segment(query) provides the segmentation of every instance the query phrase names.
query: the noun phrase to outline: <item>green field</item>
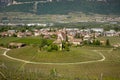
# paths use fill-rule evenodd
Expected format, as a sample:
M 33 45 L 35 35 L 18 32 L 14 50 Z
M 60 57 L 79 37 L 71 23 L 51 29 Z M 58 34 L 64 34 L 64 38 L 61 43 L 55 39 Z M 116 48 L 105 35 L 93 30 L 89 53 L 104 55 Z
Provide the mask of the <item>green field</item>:
M 111 45 L 120 44 L 120 37 L 100 37 L 97 39 L 105 41 L 108 39 L 109 39 Z
M 43 64 L 26 64 L 18 61 L 12 60 L 7 58 L 2 55 L 0 55 L 0 60 L 1 64 L 3 63 L 7 66 L 12 70 L 13 68 L 19 70 L 29 70 L 33 72 L 33 74 L 35 70 L 39 71 L 44 75 L 48 76 L 50 74 L 50 70 L 54 68 L 56 69 L 58 74 L 63 78 L 66 80 L 75 80 L 73 79 L 78 78 L 84 80 L 96 80 L 100 79 L 102 73 L 103 77 L 103 80 L 119 80 L 120 78 L 120 74 L 119 76 L 120 72 L 119 70 L 120 68 L 120 53 L 119 55 L 120 49 L 115 50 L 111 52 L 110 51 L 109 52 L 110 48 L 105 48 L 97 47 L 99 48 L 93 47 L 84 47 L 82 48 L 81 49 L 81 50 L 83 49 L 87 51 L 88 50 L 104 50 L 100 52 L 102 52 L 102 53 L 106 58 L 106 60 L 102 62 L 89 63 L 85 64 L 66 65 L 59 65 L 51 64 L 53 65 L 45 64 L 47 65 Z M 40 79 L 47 80 L 45 77 L 41 76 L 39 76 Z M 25 55 L 23 54 L 21 54 L 21 56 L 23 55 L 25 59 Z M 58 78 L 58 80 L 63 80 L 60 78 Z M 14 50 L 11 50 L 11 52 L 13 51 L 14 53 Z M 78 48 L 79 49 L 80 51 L 80 48 Z M 2 54 L 3 50 L 1 53 Z M 26 57 L 28 58 L 27 55 Z
M 50 63 L 48 62 L 58 63 L 62 63 L 67 62 L 65 63 L 80 62 L 87 61 L 98 60 L 102 58 L 101 55 L 100 55 L 97 53 L 88 49 L 89 50 L 82 48 L 71 48 L 71 50 L 67 52 L 68 51 L 57 51 L 57 52 L 55 51 L 51 52 L 43 51 L 39 51 L 39 48 L 35 47 L 26 47 L 19 49 L 15 49 L 8 52 L 8 56 L 9 55 L 13 57 L 19 58 L 20 59 L 24 59 L 29 61 L 42 62 L 46 62 Z
M 49 72 L 52 68 L 56 68 L 57 69 L 59 74 L 62 76 L 68 77 L 72 80 L 74 80 L 74 78 L 78 78 L 84 80 L 86 79 L 87 80 L 91 79 L 92 80 L 100 78 L 100 75 L 103 74 L 104 78 L 103 76 L 103 80 L 119 80 L 120 78 L 119 73 L 120 75 L 120 70 L 119 72 L 120 66 L 120 53 L 119 55 L 120 50 L 115 50 L 117 51 L 108 52 L 110 51 L 100 51 L 104 54 L 106 58 L 106 60 L 102 62 L 90 63 L 86 64 L 70 65 L 37 65 L 33 64 L 35 65 L 31 64 L 25 65 L 25 68 L 30 67 L 33 69 L 35 68 L 39 68 L 41 71 L 47 73 L 45 74 L 49 74 Z M 104 49 L 106 48 L 94 48 L 86 47 L 83 49 L 90 49 L 105 50 L 109 50 L 108 48 Z
M 17 69 L 21 64 L 23 62 L 18 62 L 7 58 L 2 55 L 5 50 L 4 50 L 0 48 L 0 65 L 4 64 L 8 69 L 13 69 L 13 68 Z M 1 70 L 1 66 L 0 68 Z
M 4 38 L 0 38 L 0 44 L 4 44 L 5 45 L 9 44 L 9 43 L 19 39 L 20 38 L 14 37 L 8 37 Z
M 0 55 L 5 51 L 2 49 L 0 49 Z
M 36 44 L 37 45 L 38 44 L 39 46 L 41 38 L 39 36 L 37 37 L 25 37 L 21 38 L 15 37 L 10 37 L 0 38 L 0 44 L 6 45 L 10 43 L 11 42 L 24 43 L 28 45 L 32 44 Z M 49 39 L 47 41 L 51 43 L 54 41 Z

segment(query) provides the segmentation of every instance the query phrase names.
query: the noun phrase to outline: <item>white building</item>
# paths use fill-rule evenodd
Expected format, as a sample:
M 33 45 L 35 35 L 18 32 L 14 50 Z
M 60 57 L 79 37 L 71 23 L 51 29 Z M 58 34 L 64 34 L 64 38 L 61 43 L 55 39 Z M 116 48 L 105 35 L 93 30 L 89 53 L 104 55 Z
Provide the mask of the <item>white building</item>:
M 115 30 L 109 30 L 111 31 L 106 31 L 105 34 L 105 36 L 113 36 L 117 33 L 116 32 Z
M 103 33 L 104 31 L 104 29 L 102 28 L 91 28 L 91 30 L 95 32 L 99 32 Z

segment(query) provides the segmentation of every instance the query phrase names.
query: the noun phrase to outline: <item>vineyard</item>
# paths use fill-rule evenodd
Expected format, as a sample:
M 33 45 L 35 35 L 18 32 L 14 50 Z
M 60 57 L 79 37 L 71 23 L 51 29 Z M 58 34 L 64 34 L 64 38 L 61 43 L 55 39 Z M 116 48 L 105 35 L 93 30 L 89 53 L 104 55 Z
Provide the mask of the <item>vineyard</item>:
M 63 65 L 59 65 L 51 64 L 52 65 L 46 64 L 30 64 L 18 61 L 13 60 L 5 57 L 5 56 L 2 55 L 4 51 L 3 49 L 0 49 L 0 65 L 1 63 L 0 70 L 1 74 L 0 72 L 1 77 L 0 78 L 4 80 L 4 79 L 7 80 L 11 79 L 14 80 L 18 79 L 19 80 L 31 80 L 29 79 L 37 80 L 35 79 L 39 80 L 43 79 L 44 80 L 51 80 L 55 79 L 60 80 L 74 80 L 78 79 L 83 80 L 100 80 L 98 79 L 107 80 L 119 80 L 120 78 L 120 70 L 119 72 L 120 66 L 120 53 L 119 55 L 120 50 L 119 48 L 115 50 L 111 51 L 111 48 L 92 47 L 87 47 L 83 48 L 89 50 L 87 49 L 97 50 L 101 52 L 106 58 L 105 61 L 101 62 L 97 62 L 84 64 Z M 24 58 L 25 60 L 25 57 Z

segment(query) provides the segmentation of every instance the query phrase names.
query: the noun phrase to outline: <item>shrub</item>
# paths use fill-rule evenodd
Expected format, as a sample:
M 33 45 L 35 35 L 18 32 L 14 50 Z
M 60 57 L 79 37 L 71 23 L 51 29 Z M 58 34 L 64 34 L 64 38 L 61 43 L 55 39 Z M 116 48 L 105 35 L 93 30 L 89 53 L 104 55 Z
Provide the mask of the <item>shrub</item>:
M 47 49 L 48 52 L 56 50 L 55 51 L 59 50 L 58 49 L 58 46 L 54 44 L 52 44 L 48 46 Z

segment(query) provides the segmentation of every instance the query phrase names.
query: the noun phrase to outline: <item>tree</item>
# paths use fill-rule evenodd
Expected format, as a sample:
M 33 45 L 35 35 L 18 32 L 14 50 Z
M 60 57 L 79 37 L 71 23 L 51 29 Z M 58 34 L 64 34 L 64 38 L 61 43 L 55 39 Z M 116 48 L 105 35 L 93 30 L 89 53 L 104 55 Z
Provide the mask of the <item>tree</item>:
M 62 41 L 62 50 L 66 49 L 65 48 L 65 43 L 66 45 L 65 41 Z
M 41 39 L 40 42 L 40 46 L 39 44 L 40 51 L 46 44 L 47 46 L 47 40 L 45 39 Z
M 17 35 L 15 34 L 11 35 L 14 37 L 17 37 Z
M 119 31 L 120 30 L 120 26 L 116 25 L 116 27 L 115 25 L 113 29 L 116 31 Z
M 51 35 L 51 38 L 57 39 L 57 35 L 56 34 L 52 34 L 54 35 Z
M 52 44 L 47 47 L 47 51 L 50 52 L 54 50 L 57 51 L 58 50 L 58 46 L 54 44 Z
M 65 46 L 65 51 L 70 51 L 70 49 L 67 43 Z
M 106 41 L 106 46 L 110 46 L 110 42 L 108 38 Z
M 98 40 L 97 39 L 95 43 L 97 43 L 94 45 L 100 45 L 100 41 Z
M 78 33 L 76 33 L 75 36 L 75 38 L 80 38 L 80 34 Z
M 68 40 L 67 31 L 65 32 L 66 36 L 66 40 L 64 41 L 68 42 Z
M 56 50 L 57 51 L 58 50 L 58 46 L 54 44 L 51 45 L 52 49 L 52 50 Z
M 51 45 L 47 47 L 47 51 L 50 52 L 52 51 Z
M 94 41 L 93 39 L 93 45 L 97 44 L 96 43 L 95 39 Z
M 62 41 L 62 50 L 69 51 L 70 50 L 69 47 L 69 43 L 67 43 L 64 41 Z
M 68 42 L 68 36 L 66 34 L 66 42 Z

